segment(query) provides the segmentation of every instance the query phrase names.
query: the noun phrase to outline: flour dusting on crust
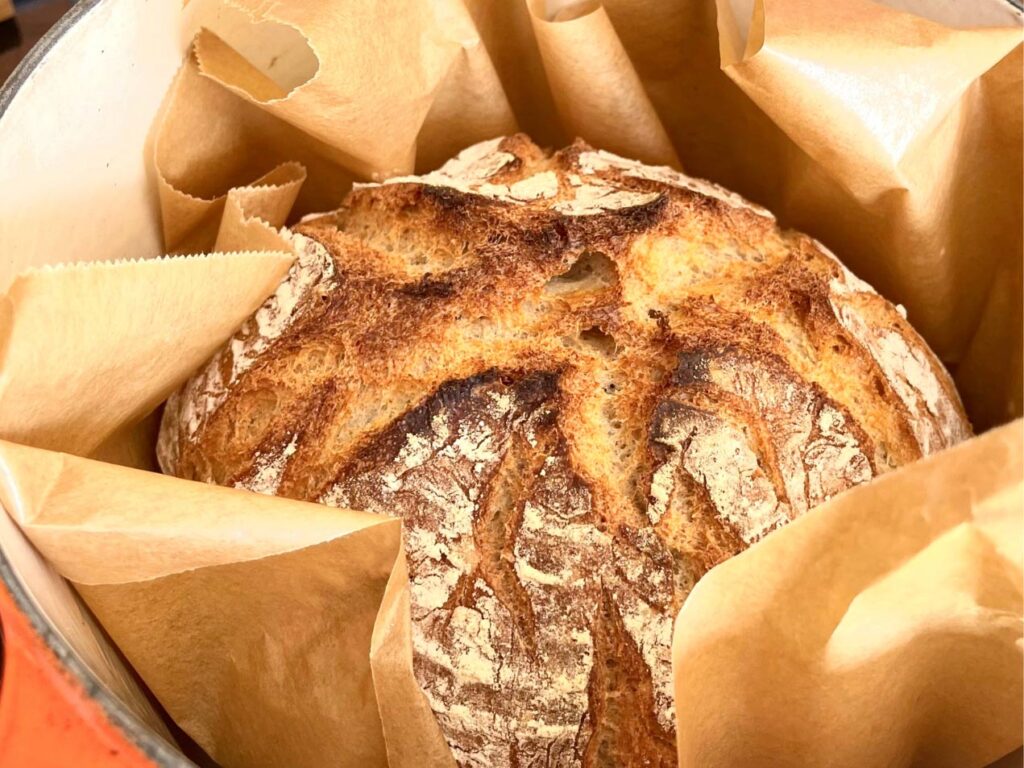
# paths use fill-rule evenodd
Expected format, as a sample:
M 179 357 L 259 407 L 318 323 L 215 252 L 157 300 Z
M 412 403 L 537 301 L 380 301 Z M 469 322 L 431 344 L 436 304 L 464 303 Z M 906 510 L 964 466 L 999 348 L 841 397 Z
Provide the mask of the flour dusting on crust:
M 278 290 L 228 344 L 167 403 L 158 448 L 162 468 L 172 474 L 400 517 L 409 567 L 413 673 L 457 764 L 463 768 L 606 768 L 612 765 L 677 766 L 671 652 L 673 622 L 689 590 L 703 573 L 815 506 L 893 467 L 963 439 L 970 431 L 947 376 L 901 313 L 839 263 L 819 242 L 778 228 L 770 213 L 713 184 L 577 144 L 551 155 L 518 135 L 471 146 L 433 173 L 356 186 L 342 210 L 303 222 L 290 237 L 298 258 Z
M 621 171 L 627 177 L 650 180 L 689 190 L 727 203 L 732 206 L 746 209 L 764 217 L 775 219 L 769 211 L 714 183 L 686 175 L 667 166 L 650 166 L 618 156 L 603 150 L 580 153 L 579 161 L 580 168 L 587 173 L 594 174 L 609 170 Z
M 506 386 L 493 378 L 461 385 L 423 405 L 403 426 L 418 425 L 395 454 L 375 454 L 376 467 L 363 456 L 357 462 L 364 469 L 332 487 L 320 500 L 383 512 L 402 506 L 407 523 L 406 546 L 410 570 L 416 675 L 460 765 L 486 767 L 520 765 L 577 765 L 592 724 L 588 719 L 589 699 L 597 665 L 606 663 L 595 640 L 603 601 L 611 595 L 618 606 L 620 629 L 647 665 L 653 696 L 647 717 L 667 734 L 674 728 L 671 669 L 671 633 L 674 582 L 669 557 L 654 532 L 611 533 L 603 531 L 595 518 L 591 494 L 568 463 L 548 400 L 529 402 L 528 386 Z M 491 493 L 511 470 L 511 453 L 534 450 L 544 469 L 533 476 L 520 508 L 507 511 L 516 522 L 503 530 L 509 566 L 500 579 L 480 562 L 488 557 L 480 547 L 481 531 L 495 501 Z M 527 430 L 550 449 L 527 448 Z M 399 486 L 384 477 L 401 465 Z M 493 731 L 505 734 L 506 746 L 494 746 Z M 544 394 L 554 395 L 550 379 Z M 529 702 L 529 712 L 515 708 Z M 518 764 L 510 759 L 512 743 Z
M 317 289 L 327 290 L 334 276 L 333 260 L 325 247 L 315 240 L 285 231 L 285 236 L 291 244 L 296 256 L 294 263 L 274 293 L 241 328 L 223 349 L 218 352 L 204 370 L 189 380 L 185 387 L 170 397 L 165 408 L 174 417 L 182 433 L 179 437 L 162 429 L 157 448 L 158 461 L 165 471 L 172 472 L 177 463 L 179 440 L 193 440 L 206 421 L 222 404 L 232 386 L 292 323 L 298 315 L 304 301 Z

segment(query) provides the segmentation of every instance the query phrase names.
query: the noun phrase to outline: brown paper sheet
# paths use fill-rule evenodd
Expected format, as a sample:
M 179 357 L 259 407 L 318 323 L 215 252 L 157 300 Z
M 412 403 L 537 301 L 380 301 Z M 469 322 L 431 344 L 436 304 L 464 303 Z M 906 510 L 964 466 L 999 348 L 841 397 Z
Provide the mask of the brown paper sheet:
M 363 176 L 388 176 L 411 172 L 415 161 L 417 138 L 429 115 L 436 125 L 426 127 L 444 144 L 482 136 L 467 127 L 477 125 L 485 131 L 504 132 L 516 126 L 495 72 L 482 47 L 465 7 L 457 0 L 442 0 L 428 4 L 411 0 L 389 6 L 325 3 L 282 3 L 271 7 L 255 0 L 232 0 L 231 4 L 247 13 L 254 23 L 275 23 L 301 30 L 318 62 L 306 80 L 286 89 L 259 73 L 227 45 L 209 45 L 216 37 L 202 33 L 195 44 L 201 71 L 233 92 L 322 143 L 333 157 Z M 373 24 L 374 38 L 357 45 L 334 43 L 345 30 L 364 29 Z M 440 129 L 452 123 L 460 117 L 456 136 L 443 136 Z
M 712 571 L 697 585 L 678 616 L 673 645 L 681 766 L 795 766 L 827 764 L 836 768 L 885 765 L 984 766 L 1020 746 L 1023 717 L 1021 564 L 1024 535 L 1024 425 L 1020 420 L 841 496 Z
M 133 262 L 83 264 L 23 273 L 0 300 L 0 371 L 0 436 L 14 441 L 81 454 L 92 452 L 117 429 L 134 423 L 153 410 L 251 314 L 275 288 L 293 259 L 289 252 L 223 254 Z
M 370 640 L 383 593 L 399 551 L 399 524 L 386 518 L 248 494 L 0 441 L 0 504 L 59 573 L 68 579 L 166 710 L 216 761 L 227 766 L 318 766 L 326 763 L 354 766 L 384 765 L 384 745 L 369 664 Z M 290 252 L 269 251 L 46 268 L 17 277 L 2 304 L 7 318 L 3 353 L 0 435 L 55 450 L 102 456 L 106 461 L 151 468 L 155 419 L 139 421 L 212 354 L 275 288 L 294 258 Z M 162 726 L 97 634 L 98 652 L 80 638 L 78 644 L 109 689 L 159 732 Z M 221 237 L 229 224 L 253 248 L 284 243 L 266 220 L 265 199 L 238 196 L 237 216 L 221 218 Z
M 171 716 L 218 761 L 225 766 L 383 766 L 384 748 L 368 661 L 372 628 L 387 581 L 399 551 L 400 526 L 396 520 L 200 484 L 0 441 L 0 501 L 46 558 L 71 581 Z
M 278 50 L 301 29 L 309 30 L 311 67 L 302 55 L 285 75 L 275 68 L 273 77 L 244 58 L 212 30 L 203 29 L 169 92 L 155 132 L 154 159 L 158 174 L 166 247 L 172 251 L 223 250 L 217 236 L 219 216 L 234 189 L 260 197 L 262 207 L 274 213 L 276 218 L 261 217 L 273 227 L 281 226 L 293 203 L 299 213 L 336 209 L 354 178 L 388 175 L 436 166 L 465 146 L 482 139 L 515 132 L 518 126 L 496 73 L 466 8 L 458 0 L 445 1 L 429 9 L 410 2 L 379 17 L 354 5 L 349 16 L 336 6 L 321 12 L 311 3 L 312 18 L 305 18 L 300 7 L 278 6 L 279 17 L 262 11 L 256 3 L 225 3 L 199 17 L 226 30 L 236 45 L 257 54 L 261 46 Z M 388 24 L 389 35 L 370 46 L 334 45 L 335 29 L 363 27 L 372 20 Z M 407 42 L 422 35 L 423 51 Z M 383 60 L 391 52 L 396 60 Z
M 199 74 L 194 56 L 187 58 L 172 84 L 162 114 L 174 116 L 155 125 L 153 148 L 161 206 L 165 247 L 171 252 L 206 252 L 214 249 L 229 190 L 250 190 L 244 197 L 261 196 L 260 207 L 276 214 L 290 201 L 303 210 L 327 210 L 336 207 L 351 184 L 353 175 L 321 154 L 315 141 L 309 140 L 289 125 L 275 119 Z M 283 222 L 267 221 L 278 226 Z
M 435 5 L 439 23 L 448 36 L 459 43 L 453 61 L 432 100 L 430 108 L 416 137 L 416 170 L 432 170 L 466 147 L 482 139 L 514 133 L 520 128 L 490 56 L 467 8 L 460 0 L 449 0 Z M 399 71 L 398 76 L 404 80 L 407 73 Z
M 249 252 L 202 257 L 180 257 L 141 262 L 94 263 L 29 271 L 16 278 L 0 303 L 0 435 L 23 442 L 100 456 L 106 461 L 151 468 L 156 422 L 152 417 L 144 419 L 190 372 L 197 361 L 203 361 L 273 289 L 293 259 L 290 252 L 254 253 Z M 33 583 L 46 583 L 48 588 L 36 596 L 41 609 L 56 625 L 103 685 L 160 735 L 170 741 L 171 736 L 122 663 L 65 583 L 36 563 L 18 534 L 5 532 L 5 541 L 19 551 L 7 553 L 17 571 L 33 570 Z M 44 479 L 40 465 L 20 473 L 32 483 Z M 3 500 L 0 505 L 10 513 L 14 509 Z M 2 525 L 12 525 L 7 515 L 2 515 Z M 93 497 L 90 504 L 104 503 Z
M 532 23 L 549 85 L 566 135 L 582 137 L 593 145 L 652 164 L 679 166 L 679 158 L 604 8 L 594 3 L 567 7 L 549 17 L 544 0 L 533 0 L 530 5 Z
M 862 275 L 906 306 L 939 351 L 956 363 L 975 423 L 994 424 L 1020 413 L 1020 359 L 1005 344 L 1020 345 L 1020 312 L 1020 30 L 952 30 L 860 0 L 836 0 L 825 14 L 805 0 L 763 0 L 752 19 L 733 15 L 724 0 L 610 0 L 602 5 L 442 0 L 389 4 L 236 0 L 211 13 L 167 96 L 152 142 L 168 251 L 278 250 L 280 224 L 339 203 L 353 178 L 427 168 L 459 146 L 521 127 L 556 145 L 581 134 L 599 145 L 710 177 L 776 210 L 783 220 L 818 235 Z M 412 675 L 407 584 L 396 524 L 367 516 L 224 490 L 8 444 L 0 446 L 0 501 L 76 587 L 169 712 L 225 768 L 255 765 L 382 765 L 451 766 L 451 758 Z M 851 493 L 766 540 L 704 581 L 684 613 L 735 604 L 705 626 L 689 619 L 677 653 L 680 702 L 725 699 L 735 707 L 681 706 L 681 756 L 753 765 L 759 752 L 790 744 L 806 764 L 855 765 L 865 743 L 889 766 L 926 762 L 946 750 L 973 765 L 1019 743 L 1003 725 L 1019 711 L 991 691 L 1019 691 L 1020 609 L 1006 585 L 1021 576 L 1007 542 L 1019 542 L 1021 459 L 1005 445 L 1021 437 L 1017 427 L 972 441 L 951 459 L 914 466 Z M 7 340 L 1 369 L 2 438 L 146 467 L 145 430 L 132 425 L 193 368 L 161 360 L 202 338 L 208 354 L 254 305 L 224 295 L 227 271 L 189 282 L 175 272 L 248 261 L 257 304 L 287 265 L 282 256 L 232 256 L 38 274 L 5 297 Z M 728 675 L 737 646 L 710 642 L 710 628 L 763 644 L 741 661 L 765 666 L 779 717 L 766 724 L 741 675 Z M 822 682 L 815 645 L 790 647 L 804 628 L 840 628 L 827 699 L 805 681 Z M 795 588 L 737 603 L 732 578 L 754 587 L 768 578 L 759 553 L 770 544 L 786 551 L 770 574 Z M 34 371 L 39 355 L 68 326 L 75 341 Z M 934 646 L 936 621 L 971 616 L 947 634 Z M 956 658 L 960 676 L 938 675 L 934 659 Z M 933 505 L 945 518 L 920 514 Z
M 911 320 L 943 358 L 957 363 L 970 353 L 969 344 L 992 345 L 995 330 L 979 324 L 989 297 L 1004 290 L 997 277 L 1021 258 L 1021 27 L 954 29 L 864 0 L 849 0 L 839 5 L 802 0 L 757 0 L 748 35 L 726 34 L 720 39 L 723 69 L 806 157 L 783 170 L 788 185 L 774 193 L 771 207 L 796 226 L 816 234 L 889 298 L 907 305 Z M 1007 413 L 1007 403 L 1019 403 L 1020 362 L 1003 360 L 1007 377 L 990 381 L 983 392 L 972 368 L 966 371 L 967 393 L 980 399 L 967 405 L 981 426 L 993 425 L 989 412 Z M 724 0 L 719 0 L 720 27 L 736 29 Z M 1018 348 L 1022 339 L 1019 326 L 1009 340 Z M 1013 302 L 1021 304 L 1019 280 Z

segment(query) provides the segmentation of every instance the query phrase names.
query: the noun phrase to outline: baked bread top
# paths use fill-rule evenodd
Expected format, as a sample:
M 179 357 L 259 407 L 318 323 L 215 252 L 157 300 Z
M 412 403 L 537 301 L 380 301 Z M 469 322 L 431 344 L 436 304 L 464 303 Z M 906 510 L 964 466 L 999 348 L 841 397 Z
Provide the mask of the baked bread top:
M 859 482 L 962 440 L 971 433 L 951 380 L 901 312 L 845 269 L 821 244 L 802 234 L 780 230 L 770 213 L 713 184 L 597 151 L 580 142 L 551 155 L 520 135 L 474 145 L 434 173 L 356 187 L 340 211 L 304 220 L 291 235 L 298 259 L 278 291 L 211 362 L 168 401 L 157 451 L 164 471 L 188 478 L 403 517 L 410 572 L 416 677 L 460 766 L 676 765 L 670 655 L 673 617 L 702 573 L 803 512 Z

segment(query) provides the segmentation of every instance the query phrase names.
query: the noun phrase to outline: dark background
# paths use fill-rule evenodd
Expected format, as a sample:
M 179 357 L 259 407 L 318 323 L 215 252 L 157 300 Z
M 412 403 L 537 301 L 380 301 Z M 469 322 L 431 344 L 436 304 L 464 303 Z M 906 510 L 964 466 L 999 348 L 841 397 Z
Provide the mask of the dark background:
M 74 0 L 15 0 L 16 17 L 0 22 L 0 85 L 6 80 L 21 59 L 42 35 L 73 5 Z

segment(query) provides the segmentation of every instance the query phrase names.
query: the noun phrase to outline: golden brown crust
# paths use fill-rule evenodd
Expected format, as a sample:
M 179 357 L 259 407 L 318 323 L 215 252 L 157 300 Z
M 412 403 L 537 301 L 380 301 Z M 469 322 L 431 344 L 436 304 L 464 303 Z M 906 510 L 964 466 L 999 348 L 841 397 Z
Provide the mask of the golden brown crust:
M 300 259 L 282 288 L 219 356 L 169 401 L 158 451 L 164 470 L 186 477 L 402 516 L 410 565 L 416 675 L 460 766 L 674 765 L 670 653 L 672 620 L 687 592 L 704 572 L 791 519 L 854 484 L 965 438 L 970 430 L 948 375 L 901 315 L 809 237 L 780 230 L 770 214 L 713 185 L 576 144 L 550 156 L 521 135 L 474 146 L 431 175 L 356 188 L 340 211 L 302 223 L 292 236 Z

